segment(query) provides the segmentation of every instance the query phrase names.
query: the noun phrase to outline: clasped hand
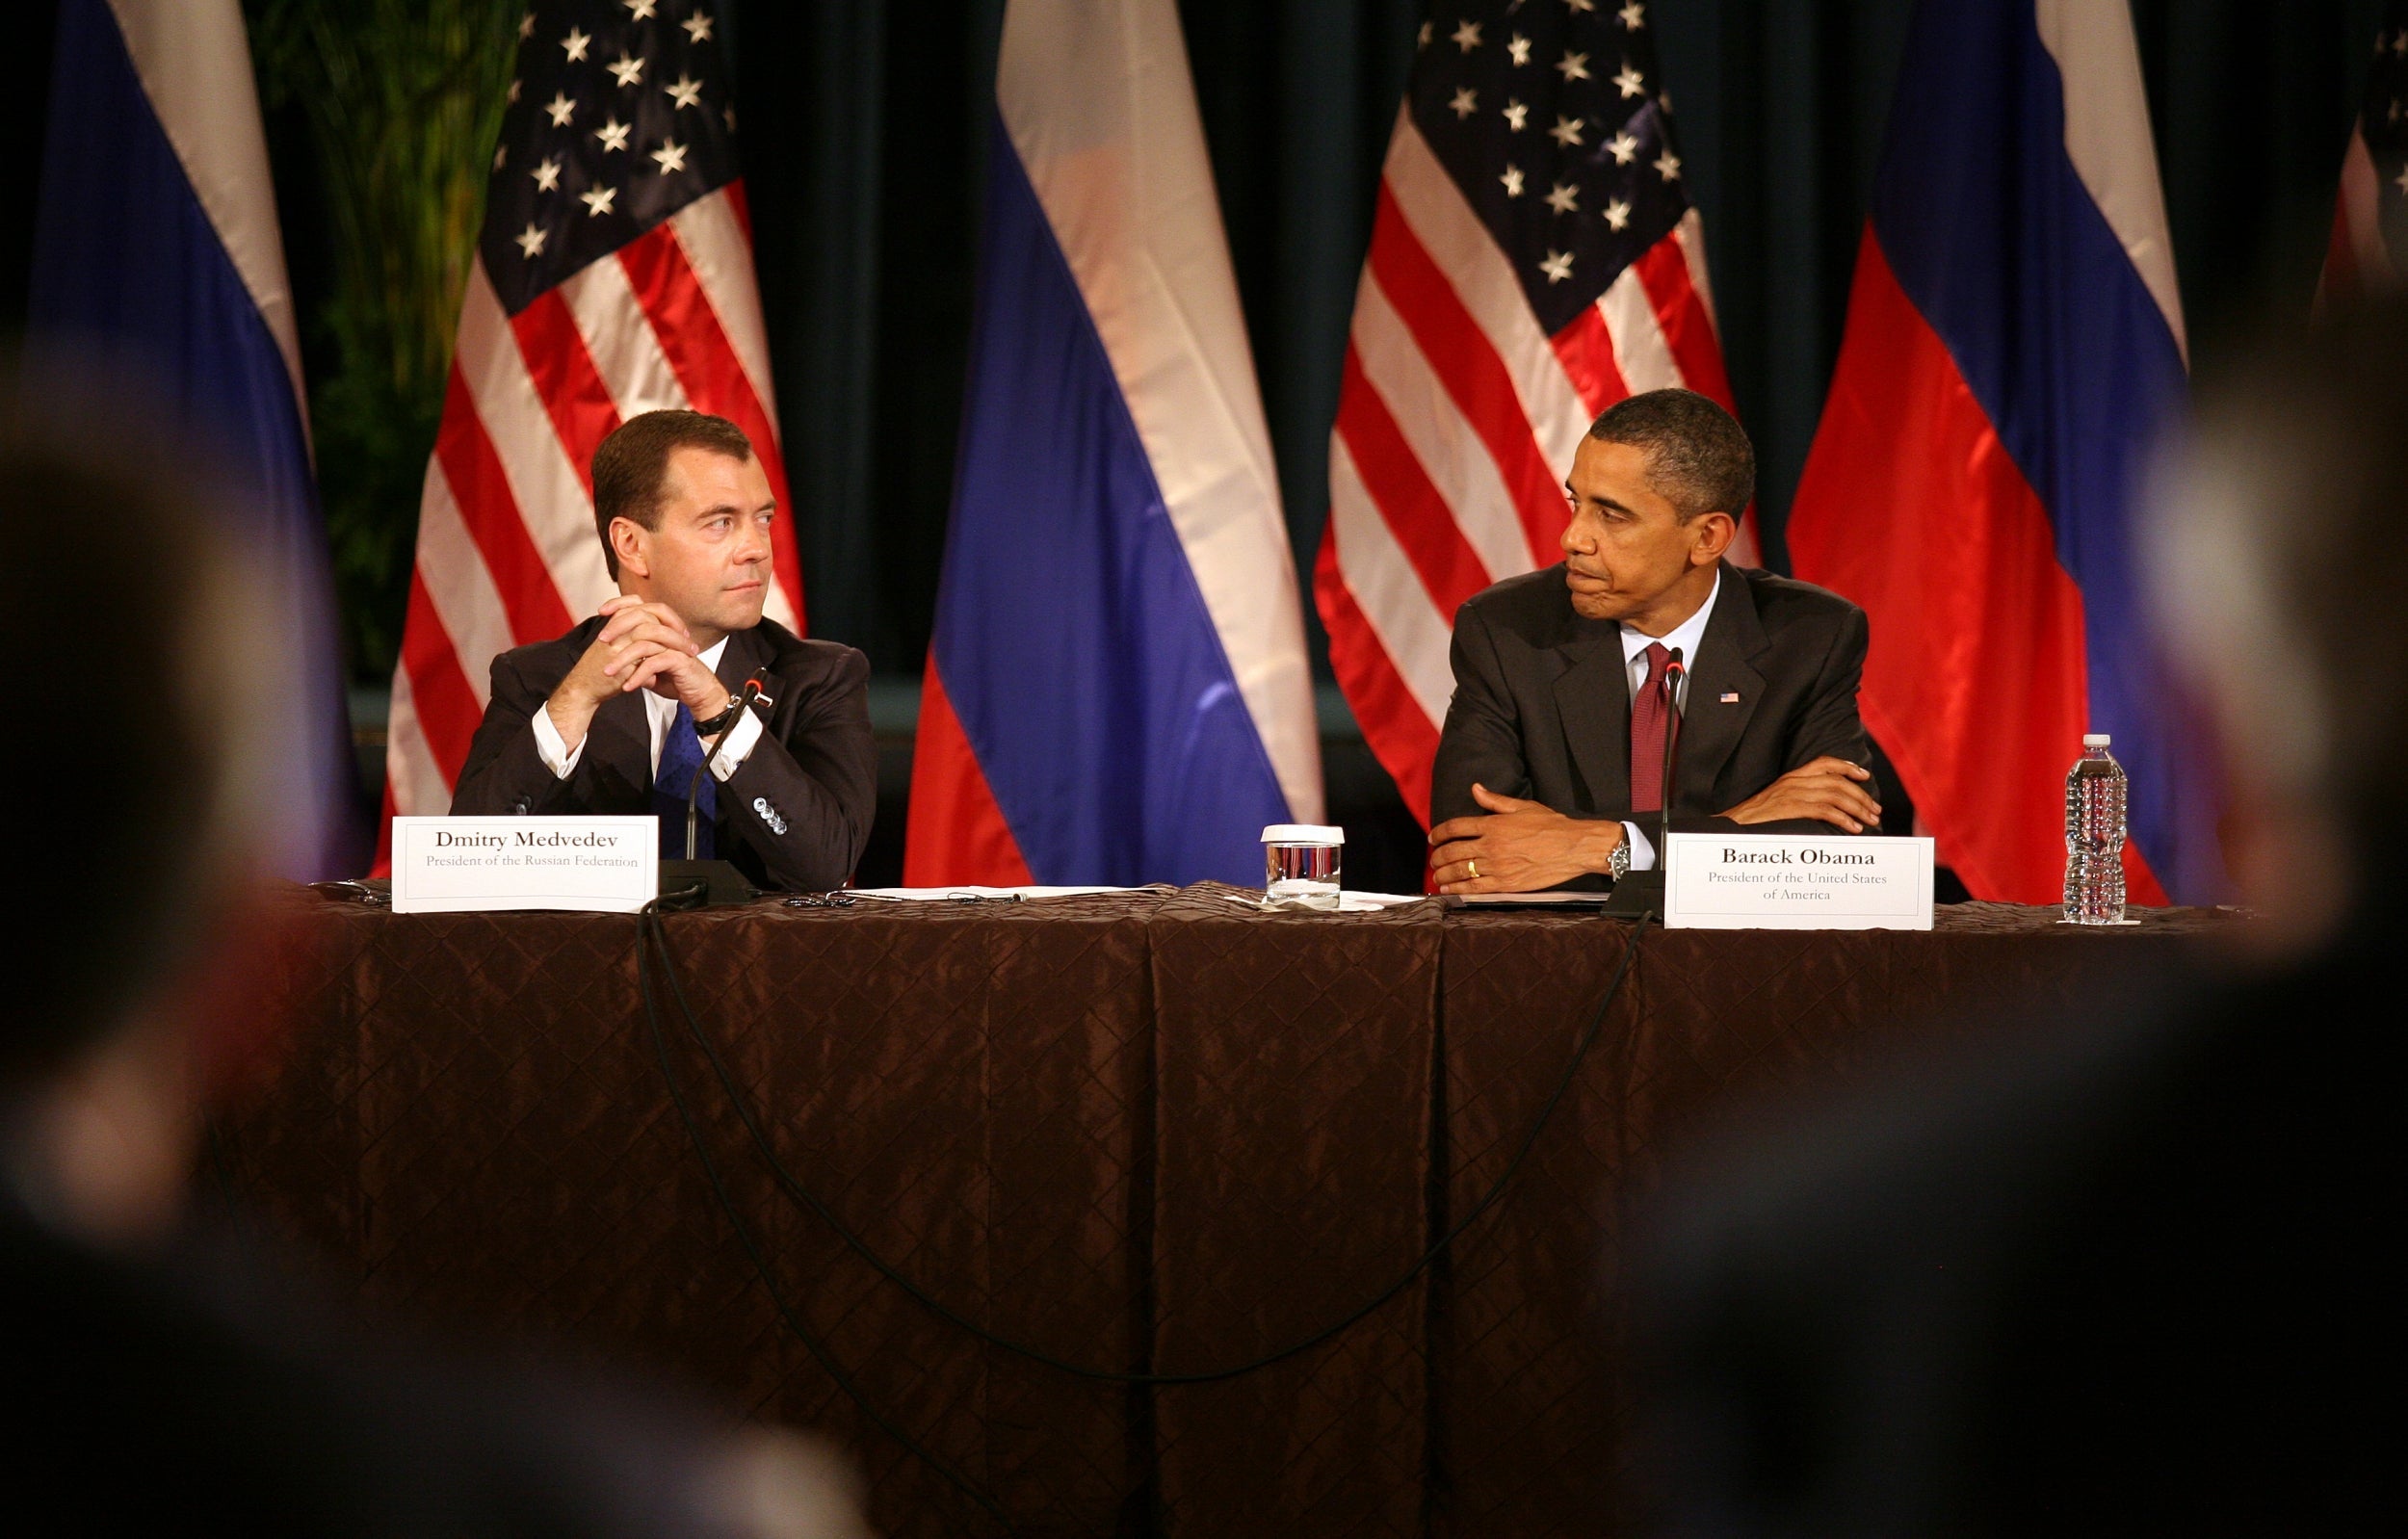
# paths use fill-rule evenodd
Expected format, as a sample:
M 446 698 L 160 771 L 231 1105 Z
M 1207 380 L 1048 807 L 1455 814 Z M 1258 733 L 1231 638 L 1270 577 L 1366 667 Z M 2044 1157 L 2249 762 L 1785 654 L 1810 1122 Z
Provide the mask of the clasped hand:
M 598 610 L 607 622 L 546 704 L 563 742 L 572 746 L 581 742 L 595 711 L 614 697 L 644 689 L 683 703 L 698 721 L 723 714 L 732 696 L 700 659 L 700 650 L 682 619 L 663 605 L 624 594 L 607 600 Z

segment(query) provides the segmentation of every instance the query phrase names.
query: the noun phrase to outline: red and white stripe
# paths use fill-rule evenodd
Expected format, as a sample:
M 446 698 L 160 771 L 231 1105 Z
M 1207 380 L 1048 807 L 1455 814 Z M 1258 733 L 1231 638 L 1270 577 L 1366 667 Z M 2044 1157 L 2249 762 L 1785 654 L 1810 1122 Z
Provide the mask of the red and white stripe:
M 1585 429 L 1607 405 L 1635 392 L 1681 384 L 1733 405 L 1718 350 L 1696 213 L 1622 273 L 1593 307 L 1551 338 L 1542 331 L 1509 262 L 1413 124 L 1400 111 L 1381 178 L 1369 256 L 1360 281 L 1331 449 L 1331 510 L 1314 579 L 1336 674 L 1371 747 L 1426 825 L 1430 771 L 1453 686 L 1449 658 L 1452 619 L 1461 603 L 1491 584 L 1555 562 L 1568 509 L 1561 485 Z M 1753 565 L 1757 549 L 1752 514 L 1744 519 L 1733 560 Z
M 750 435 L 780 507 L 768 614 L 799 632 L 803 595 L 741 183 L 717 191 L 547 292 L 515 317 L 505 316 L 480 257 L 469 275 L 440 429 L 426 477 L 413 575 L 388 724 L 385 847 L 392 816 L 444 813 L 488 694 L 491 659 L 509 647 L 559 637 L 615 592 L 593 524 L 589 463 L 598 443 L 630 415 L 675 406 L 725 415 Z
M 2378 210 L 2378 177 L 2360 124 L 2354 124 L 2343 164 L 2333 229 L 2315 301 L 2318 313 L 2329 303 L 2397 288 L 2399 276 L 2382 233 Z

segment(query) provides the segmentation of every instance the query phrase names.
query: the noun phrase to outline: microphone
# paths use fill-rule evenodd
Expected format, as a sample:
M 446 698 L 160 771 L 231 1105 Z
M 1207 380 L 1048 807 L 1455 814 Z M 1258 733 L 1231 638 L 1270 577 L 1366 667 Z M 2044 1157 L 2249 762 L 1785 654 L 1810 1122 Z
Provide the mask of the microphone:
M 1660 780 L 1661 794 L 1656 861 L 1659 871 L 1666 869 L 1668 858 L 1669 818 L 1674 796 L 1674 778 L 1678 742 L 1683 722 L 1683 714 L 1679 708 L 1680 688 L 1686 677 L 1682 649 L 1675 647 L 1670 650 L 1662 681 L 1666 717 L 1663 759 Z
M 718 746 L 741 720 L 743 716 L 762 693 L 765 687 L 761 678 L 756 674 L 746 680 L 735 703 L 735 712 L 711 744 L 706 745 L 701 762 L 691 780 L 686 804 L 685 860 L 695 861 L 698 839 L 698 802 L 699 791 L 712 760 L 716 755 Z

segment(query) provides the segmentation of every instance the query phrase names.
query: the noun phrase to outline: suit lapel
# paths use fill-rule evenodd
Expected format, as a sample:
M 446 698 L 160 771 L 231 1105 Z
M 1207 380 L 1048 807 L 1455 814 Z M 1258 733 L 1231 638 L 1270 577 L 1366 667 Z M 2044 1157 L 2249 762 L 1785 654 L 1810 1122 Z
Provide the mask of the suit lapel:
M 730 634 L 715 672 L 720 682 L 732 692 L 740 692 L 746 680 L 752 676 L 755 665 L 767 660 L 768 648 L 756 628 Z
M 1722 569 L 1720 588 L 1689 678 L 1676 770 L 1675 801 L 1709 795 L 1742 736 L 1761 695 L 1765 678 L 1755 665 L 1768 645 L 1745 578 L 1726 563 Z
M 1616 623 L 1588 620 L 1571 613 L 1561 640 L 1553 648 L 1563 665 L 1552 687 L 1563 728 L 1573 776 L 1586 793 L 1585 811 L 1608 812 L 1627 809 L 1629 802 L 1630 688 Z M 1598 777 L 1595 783 L 1586 783 L 1592 766 Z

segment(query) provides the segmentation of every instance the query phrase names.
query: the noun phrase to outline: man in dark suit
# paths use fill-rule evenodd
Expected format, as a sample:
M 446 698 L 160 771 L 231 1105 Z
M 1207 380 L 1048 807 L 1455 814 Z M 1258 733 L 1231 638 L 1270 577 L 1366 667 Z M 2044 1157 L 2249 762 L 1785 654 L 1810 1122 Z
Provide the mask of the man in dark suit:
M 866 846 L 875 804 L 876 754 L 866 705 L 867 661 L 853 648 L 798 638 L 762 614 L 772 573 L 772 493 L 746 436 L 730 421 L 691 411 L 662 410 L 632 417 L 599 446 L 592 466 L 597 529 L 621 593 L 562 639 L 510 650 L 493 661 L 491 696 L 455 792 L 452 814 L 658 814 L 664 857 L 684 856 L 688 787 L 699 784 L 698 857 L 727 857 L 762 887 L 818 891 L 844 886 Z M 747 680 L 760 684 L 754 706 L 738 708 Z
M 1601 414 L 1579 449 L 1566 486 L 1574 515 L 1561 539 L 1564 564 L 1500 583 L 1467 602 L 1455 617 L 1452 656 L 1456 685 L 1432 774 L 1432 871 L 1442 893 L 1476 893 L 1588 885 L 1657 861 L 1650 827 L 1661 808 L 1665 738 L 1676 739 L 1672 810 L 1676 828 L 1861 832 L 1879 824 L 1856 695 L 1869 635 L 1862 611 L 1826 590 L 1723 561 L 1754 490 L 1753 450 L 1735 419 L 1703 395 L 1668 388 L 1631 397 Z

